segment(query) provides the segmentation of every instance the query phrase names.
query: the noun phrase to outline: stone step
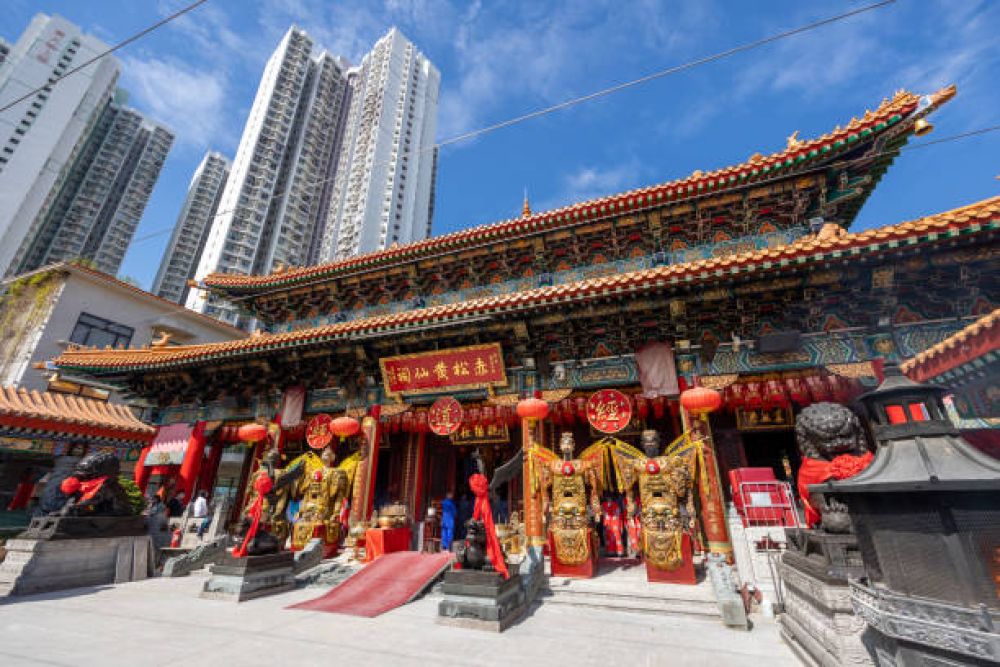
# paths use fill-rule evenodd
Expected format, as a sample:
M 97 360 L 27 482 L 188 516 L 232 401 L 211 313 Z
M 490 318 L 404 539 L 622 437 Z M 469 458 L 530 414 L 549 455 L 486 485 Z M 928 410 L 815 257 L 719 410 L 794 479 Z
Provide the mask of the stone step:
M 540 597 L 544 604 L 555 604 L 605 610 L 623 611 L 636 613 L 659 614 L 718 619 L 721 615 L 715 600 L 705 600 L 649 596 L 645 595 L 619 595 L 604 593 L 591 593 L 543 590 Z

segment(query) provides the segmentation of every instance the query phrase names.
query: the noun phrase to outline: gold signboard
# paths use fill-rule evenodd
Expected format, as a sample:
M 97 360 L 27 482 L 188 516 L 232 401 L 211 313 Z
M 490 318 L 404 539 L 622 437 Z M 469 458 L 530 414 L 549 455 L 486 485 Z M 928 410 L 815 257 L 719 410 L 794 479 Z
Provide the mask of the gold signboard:
M 472 426 L 464 425 L 457 430 L 451 437 L 452 443 L 458 445 L 508 444 L 510 438 L 508 428 L 505 424 L 489 424 Z
M 794 428 L 794 415 L 790 407 L 777 407 L 773 408 L 737 408 L 736 414 L 737 429 L 743 431 L 776 430 L 785 430 Z
M 502 386 L 507 384 L 502 350 L 499 343 L 486 344 L 382 358 L 380 363 L 386 395 L 392 397 L 486 388 L 490 386 Z

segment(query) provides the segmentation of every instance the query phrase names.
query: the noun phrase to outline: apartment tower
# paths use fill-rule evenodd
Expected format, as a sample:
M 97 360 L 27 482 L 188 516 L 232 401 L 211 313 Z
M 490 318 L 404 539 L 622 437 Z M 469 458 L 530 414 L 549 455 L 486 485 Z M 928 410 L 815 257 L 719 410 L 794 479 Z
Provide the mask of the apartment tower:
M 309 263 L 316 230 L 321 229 L 326 200 L 324 184 L 333 180 L 334 158 L 340 136 L 346 88 L 346 62 L 325 52 L 312 56 L 313 42 L 305 32 L 292 26 L 267 63 L 209 234 L 194 276 L 199 279 L 212 272 L 267 273 L 279 265 L 303 265 Z M 236 324 L 238 315 L 232 305 L 194 289 L 186 298 L 187 307 Z
M 221 199 L 224 187 L 231 168 L 231 161 L 216 152 L 208 152 L 196 169 L 151 290 L 154 294 L 171 301 L 182 304 L 186 300 L 189 289 L 187 281 L 193 278 Z

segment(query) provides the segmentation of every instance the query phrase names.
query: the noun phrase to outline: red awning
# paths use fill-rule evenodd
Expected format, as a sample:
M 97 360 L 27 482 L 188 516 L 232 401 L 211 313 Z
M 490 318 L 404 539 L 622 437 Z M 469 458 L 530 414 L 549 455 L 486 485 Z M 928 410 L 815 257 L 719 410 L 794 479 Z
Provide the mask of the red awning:
M 144 465 L 148 467 L 166 465 L 180 465 L 183 461 L 185 452 L 193 430 L 194 426 L 184 423 L 179 423 L 160 427 L 155 437 L 150 450 L 145 459 Z

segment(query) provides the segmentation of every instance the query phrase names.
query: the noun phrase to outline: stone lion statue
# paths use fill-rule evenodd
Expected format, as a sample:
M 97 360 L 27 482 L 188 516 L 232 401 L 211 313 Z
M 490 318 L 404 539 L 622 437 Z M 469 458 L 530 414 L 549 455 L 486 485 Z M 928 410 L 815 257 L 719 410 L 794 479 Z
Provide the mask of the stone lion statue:
M 825 531 L 833 533 L 851 533 L 851 525 L 846 506 L 835 499 L 816 493 L 810 493 L 807 486 L 831 479 L 845 479 L 864 469 L 872 458 L 861 423 L 855 413 L 840 404 L 821 402 L 806 407 L 797 418 L 795 428 L 797 443 L 803 458 L 797 481 L 798 490 L 806 511 L 807 524 L 811 527 L 819 523 Z
M 76 465 L 71 474 L 61 479 L 52 480 L 45 489 L 41 503 L 41 509 L 50 516 L 83 517 L 98 517 L 131 516 L 133 511 L 127 495 L 119 482 L 120 463 L 114 452 L 106 451 L 98 451 L 85 456 Z

